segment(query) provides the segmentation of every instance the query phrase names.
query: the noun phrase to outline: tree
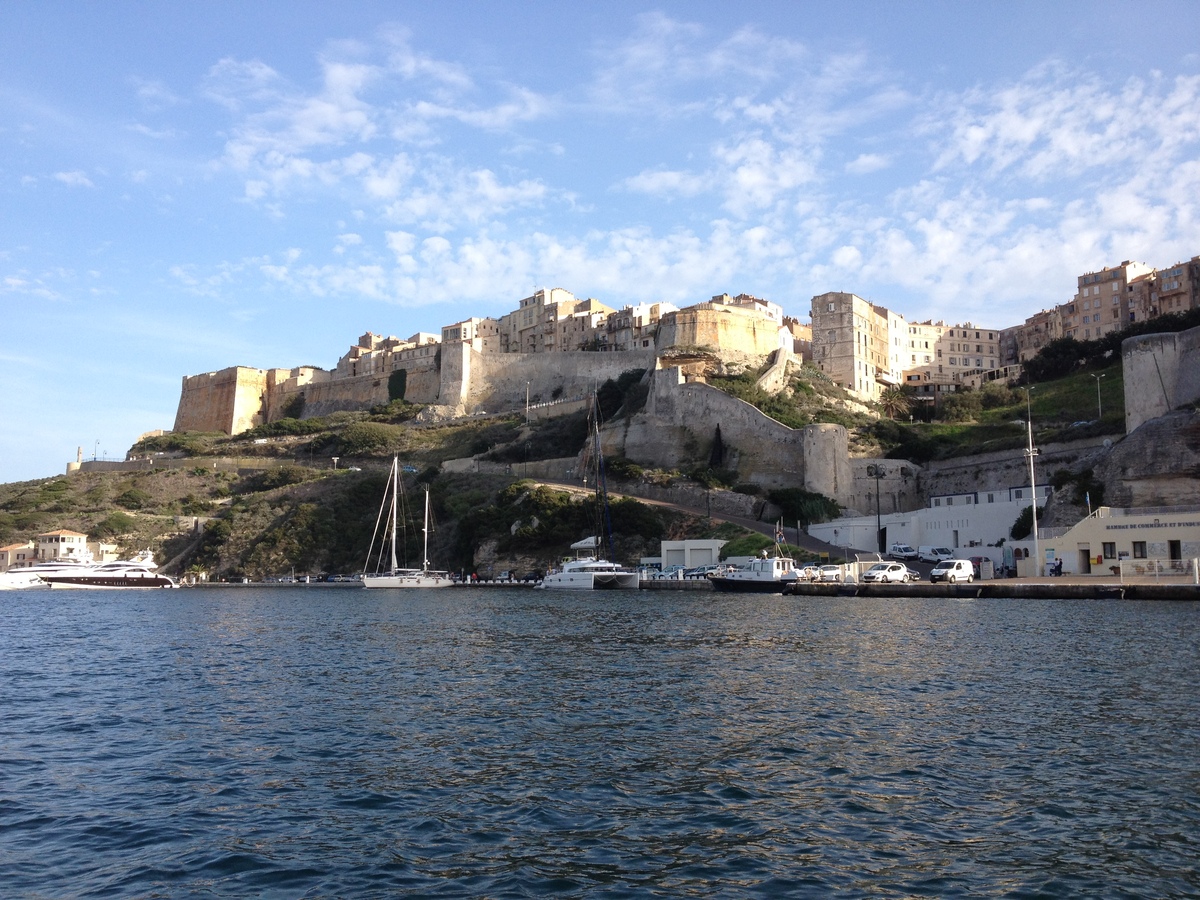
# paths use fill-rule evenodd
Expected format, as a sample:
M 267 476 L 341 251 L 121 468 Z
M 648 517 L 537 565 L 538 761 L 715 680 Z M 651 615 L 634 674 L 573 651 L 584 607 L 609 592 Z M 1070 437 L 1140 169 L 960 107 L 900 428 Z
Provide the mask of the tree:
M 898 386 L 888 388 L 882 392 L 879 403 L 885 415 L 892 419 L 908 414 L 911 407 L 911 400 L 903 388 Z

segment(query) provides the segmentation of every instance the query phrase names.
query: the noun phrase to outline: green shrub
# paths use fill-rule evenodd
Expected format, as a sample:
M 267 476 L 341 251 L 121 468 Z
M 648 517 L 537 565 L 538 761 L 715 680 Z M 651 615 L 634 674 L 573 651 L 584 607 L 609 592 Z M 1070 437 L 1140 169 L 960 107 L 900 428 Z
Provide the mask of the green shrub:
M 397 452 L 401 445 L 402 433 L 397 426 L 373 422 L 356 422 L 346 427 L 336 441 L 340 452 L 336 455 L 350 457 L 365 457 L 387 455 Z
M 120 506 L 126 509 L 134 510 L 146 508 L 152 503 L 152 499 L 148 493 L 136 488 L 130 488 L 115 498 L 115 503 Z
M 94 526 L 91 532 L 92 536 L 101 539 L 130 533 L 134 529 L 136 521 L 132 516 L 122 512 L 113 512 Z

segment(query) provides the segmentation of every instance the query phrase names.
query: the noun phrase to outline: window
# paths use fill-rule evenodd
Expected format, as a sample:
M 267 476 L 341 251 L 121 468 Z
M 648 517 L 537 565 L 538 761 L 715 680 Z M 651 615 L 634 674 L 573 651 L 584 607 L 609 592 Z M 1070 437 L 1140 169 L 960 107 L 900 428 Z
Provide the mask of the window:
M 1111 542 L 1104 542 L 1102 545 L 1102 554 L 1105 559 L 1112 559 L 1116 558 L 1116 554 L 1115 543 Z
M 1023 492 L 1020 488 L 1014 491 L 1014 499 L 1018 500 L 1023 499 Z
M 988 492 L 987 497 L 987 502 L 989 503 L 993 503 L 994 501 L 994 494 Z
M 1146 542 L 1142 541 L 1134 541 L 1132 544 L 1132 552 L 1133 558 L 1142 559 L 1146 559 Z

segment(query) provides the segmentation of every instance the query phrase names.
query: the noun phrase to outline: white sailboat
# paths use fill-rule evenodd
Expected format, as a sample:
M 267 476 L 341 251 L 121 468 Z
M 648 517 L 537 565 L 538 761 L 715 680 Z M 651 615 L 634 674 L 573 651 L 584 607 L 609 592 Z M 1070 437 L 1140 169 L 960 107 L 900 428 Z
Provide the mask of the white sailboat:
M 390 553 L 390 566 L 384 570 L 363 573 L 361 583 L 364 588 L 437 588 L 451 586 L 455 582 L 445 570 L 430 570 L 428 558 L 429 509 L 429 491 L 425 489 L 424 525 L 423 530 L 424 536 L 422 565 L 420 569 L 399 567 L 397 557 L 397 537 L 402 483 L 398 457 L 394 457 L 390 473 L 390 486 L 385 492 L 372 542 L 372 553 L 375 545 L 375 536 L 379 536 L 379 522 L 387 511 L 384 541 Z M 376 564 L 382 569 L 383 551 L 382 545 Z M 368 554 L 368 567 L 372 555 Z

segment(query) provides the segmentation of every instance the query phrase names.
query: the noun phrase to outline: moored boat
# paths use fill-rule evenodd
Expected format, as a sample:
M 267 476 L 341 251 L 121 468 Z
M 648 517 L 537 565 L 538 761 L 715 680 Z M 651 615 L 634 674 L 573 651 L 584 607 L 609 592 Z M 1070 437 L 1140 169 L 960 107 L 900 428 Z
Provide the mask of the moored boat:
M 389 475 L 390 483 L 382 501 L 378 523 L 387 512 L 387 519 L 380 545 L 375 572 L 363 572 L 360 582 L 364 588 L 435 588 L 448 587 L 454 584 L 454 580 L 447 571 L 430 569 L 428 557 L 428 535 L 430 530 L 429 493 L 427 488 L 425 494 L 423 561 L 420 569 L 399 567 L 397 554 L 398 526 L 403 488 L 398 457 L 394 457 Z M 390 552 L 390 564 L 385 570 L 383 566 L 384 544 Z M 372 552 L 368 554 L 368 567 L 372 558 L 375 542 L 373 538 Z
M 54 588 L 101 589 L 156 588 L 177 588 L 176 582 L 168 576 L 157 573 L 145 564 L 128 561 L 117 561 L 97 565 L 78 562 L 50 561 L 33 565 L 28 569 Z
M 51 586 L 34 573 L 25 568 L 18 568 L 0 574 L 0 590 L 28 590 L 47 589 Z
M 721 591 L 771 593 L 783 593 L 786 586 L 796 581 L 799 575 L 794 562 L 790 557 L 777 555 L 753 560 L 742 568 L 708 576 L 716 589 Z
M 589 537 L 570 545 L 576 553 L 575 559 L 565 559 L 559 569 L 547 574 L 537 587 L 544 589 L 592 590 L 637 590 L 640 586 L 640 573 L 617 564 L 597 557 L 596 553 L 599 542 L 596 537 Z

